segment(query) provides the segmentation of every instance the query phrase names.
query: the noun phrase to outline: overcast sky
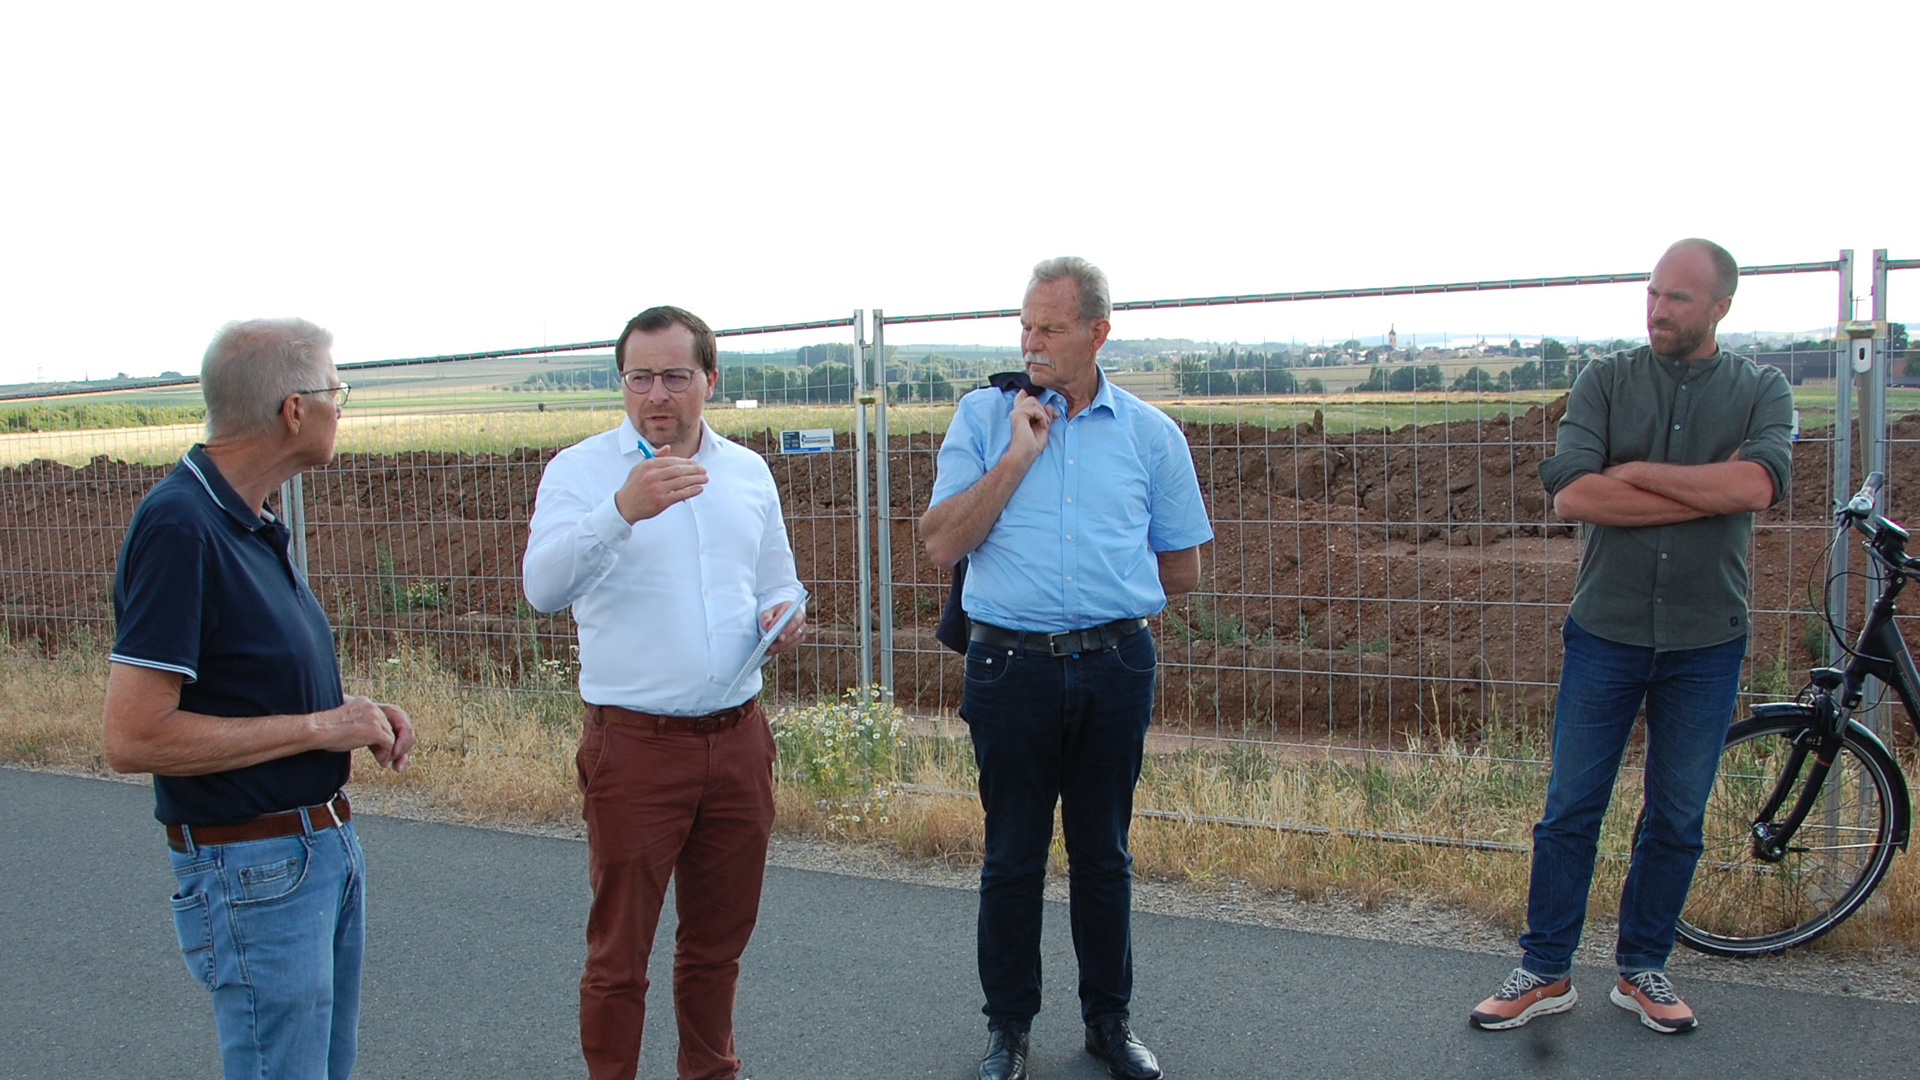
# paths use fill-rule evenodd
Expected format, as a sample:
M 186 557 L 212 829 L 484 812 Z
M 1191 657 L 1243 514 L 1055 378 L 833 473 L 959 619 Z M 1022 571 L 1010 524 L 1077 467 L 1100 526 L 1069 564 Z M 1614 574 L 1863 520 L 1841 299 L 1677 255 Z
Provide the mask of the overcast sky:
M 0 189 L 1 382 L 196 369 L 209 337 L 228 318 L 299 313 L 333 330 L 339 362 L 609 338 L 642 306 L 678 302 L 722 328 L 825 318 L 877 307 L 896 314 L 1016 307 L 1031 263 L 1050 254 L 1081 253 L 1109 271 L 1116 300 L 1645 270 L 1672 238 L 1717 238 L 1745 265 L 1830 260 L 1843 247 L 1920 258 L 1919 3 L 1689 3 L 1163 3 L 737 4 L 100 4 L 9 3 L 0 16 Z M 1273 305 L 1247 311 L 1121 315 L 1115 336 L 1338 339 L 1386 330 L 1600 337 L 1641 331 L 1641 289 L 1618 287 L 1419 300 Z M 1795 330 L 1831 325 L 1838 305 L 1833 277 L 1745 285 L 1725 328 Z M 888 342 L 1012 340 L 1010 323 L 890 329 Z M 1892 278 L 1893 315 L 1920 321 L 1920 270 Z

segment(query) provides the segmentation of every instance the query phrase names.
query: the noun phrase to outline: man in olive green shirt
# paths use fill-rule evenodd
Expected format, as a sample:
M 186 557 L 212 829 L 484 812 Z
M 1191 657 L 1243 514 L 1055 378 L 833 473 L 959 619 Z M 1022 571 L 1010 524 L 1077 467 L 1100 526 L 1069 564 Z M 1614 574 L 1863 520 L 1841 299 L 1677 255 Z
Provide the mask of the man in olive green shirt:
M 1565 653 L 1554 721 L 1551 773 L 1544 814 L 1536 826 L 1522 965 L 1468 1017 L 1473 1027 L 1501 1031 L 1573 1007 L 1572 962 L 1586 914 L 1599 834 L 1629 735 L 1644 704 L 1647 721 L 1644 820 L 1621 895 L 1613 1001 L 1662 1034 L 1690 1031 L 1698 1022 L 1663 973 L 1702 844 L 1703 815 L 1734 706 L 1748 630 L 1748 549 L 1753 513 L 1785 497 L 1790 477 L 1791 390 L 1779 370 L 1719 350 L 1715 333 L 1737 286 L 1737 265 L 1724 249 L 1703 239 L 1672 244 L 1654 268 L 1646 295 L 1649 346 L 1596 361 L 1578 376 L 1558 430 L 1556 454 L 1540 463 L 1540 475 L 1560 517 L 1582 523 L 1585 546 L 1564 636 Z

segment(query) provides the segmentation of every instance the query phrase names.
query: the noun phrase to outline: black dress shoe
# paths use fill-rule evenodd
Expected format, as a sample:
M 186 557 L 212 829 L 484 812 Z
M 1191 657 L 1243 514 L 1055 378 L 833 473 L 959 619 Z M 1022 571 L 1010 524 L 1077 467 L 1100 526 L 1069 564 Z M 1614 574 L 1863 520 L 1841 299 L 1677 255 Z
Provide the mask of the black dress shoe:
M 1086 1050 L 1105 1063 L 1111 1076 L 1123 1080 L 1161 1080 L 1163 1074 L 1154 1055 L 1131 1031 L 1125 1019 L 1111 1018 L 1086 1027 Z
M 1028 1080 L 1027 1062 L 1030 1048 L 1029 1032 L 1024 1031 L 1007 1032 L 998 1028 L 990 1028 L 989 1043 L 978 1069 L 979 1080 Z

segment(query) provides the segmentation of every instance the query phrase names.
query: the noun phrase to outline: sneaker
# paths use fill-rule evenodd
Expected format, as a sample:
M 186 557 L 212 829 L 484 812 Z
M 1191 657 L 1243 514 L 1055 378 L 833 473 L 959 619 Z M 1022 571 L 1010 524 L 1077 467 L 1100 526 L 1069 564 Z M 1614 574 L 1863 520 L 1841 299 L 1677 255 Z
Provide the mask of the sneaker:
M 1521 1026 L 1538 1016 L 1555 1014 L 1570 1010 L 1578 1001 L 1578 992 L 1571 984 L 1570 975 L 1550 982 L 1522 968 L 1516 968 L 1497 992 L 1482 1002 L 1469 1015 L 1469 1025 L 1485 1030 L 1503 1030 Z
M 1664 973 L 1655 969 L 1620 977 L 1610 994 L 1611 1001 L 1619 1007 L 1638 1013 L 1642 1024 L 1657 1032 L 1669 1034 L 1687 1032 L 1697 1027 L 1697 1020 L 1691 1009 L 1678 997 Z

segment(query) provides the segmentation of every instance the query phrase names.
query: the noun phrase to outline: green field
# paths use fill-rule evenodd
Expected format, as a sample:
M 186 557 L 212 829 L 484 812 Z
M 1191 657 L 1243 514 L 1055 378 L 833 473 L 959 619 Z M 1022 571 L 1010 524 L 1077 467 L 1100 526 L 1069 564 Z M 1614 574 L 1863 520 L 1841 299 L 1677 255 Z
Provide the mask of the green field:
M 342 453 L 392 453 L 426 451 L 501 453 L 525 447 L 561 447 L 619 423 L 619 397 L 612 392 L 520 393 L 450 379 L 443 385 L 395 382 L 356 389 L 341 426 L 338 448 Z M 1170 414 L 1189 424 L 1249 425 L 1277 429 L 1312 423 L 1317 412 L 1326 431 L 1333 434 L 1515 416 L 1555 399 L 1560 390 L 1487 396 L 1463 393 L 1346 393 L 1278 398 L 1171 399 L 1155 402 Z M 96 457 L 151 464 L 170 463 L 203 435 L 199 423 L 0 434 L 0 466 L 45 458 L 78 466 Z M 736 409 L 716 402 L 705 413 L 711 425 L 726 435 L 743 435 L 806 428 L 829 428 L 846 437 L 858 423 L 853 405 L 805 405 Z M 943 433 L 951 416 L 952 405 L 888 405 L 888 432 L 895 436 Z M 1795 389 L 1803 430 L 1820 431 L 1832 425 L 1835 387 L 1807 385 Z M 196 387 L 101 396 L 115 404 L 181 407 L 199 403 Z M 1920 410 L 1920 389 L 1897 389 L 1889 394 L 1889 414 L 1896 417 Z M 878 410 L 868 407 L 869 425 Z

